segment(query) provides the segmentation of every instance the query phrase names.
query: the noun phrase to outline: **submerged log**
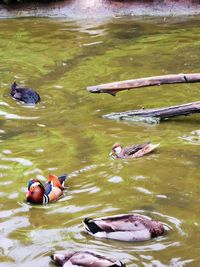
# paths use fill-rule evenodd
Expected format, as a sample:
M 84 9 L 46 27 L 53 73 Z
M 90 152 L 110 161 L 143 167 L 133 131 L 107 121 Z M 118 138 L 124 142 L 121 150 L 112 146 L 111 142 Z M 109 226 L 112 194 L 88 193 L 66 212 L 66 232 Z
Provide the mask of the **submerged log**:
M 158 76 L 142 78 L 130 80 L 120 81 L 104 84 L 97 85 L 95 86 L 91 86 L 87 87 L 87 90 L 92 93 L 107 93 L 112 95 L 115 96 L 117 92 L 121 91 L 126 90 L 134 89 L 143 87 L 159 85 L 166 84 L 187 83 L 193 83 L 200 82 L 200 73 L 195 73 L 193 74 L 174 74 Z
M 164 120 L 173 117 L 185 115 L 186 116 L 196 113 L 200 113 L 200 102 L 191 102 L 193 103 L 189 103 L 180 105 L 161 108 L 151 109 L 145 109 L 126 111 L 127 112 L 113 113 L 102 116 L 104 118 L 116 120 L 123 120 L 136 121 L 151 123 L 159 123 L 160 120 Z

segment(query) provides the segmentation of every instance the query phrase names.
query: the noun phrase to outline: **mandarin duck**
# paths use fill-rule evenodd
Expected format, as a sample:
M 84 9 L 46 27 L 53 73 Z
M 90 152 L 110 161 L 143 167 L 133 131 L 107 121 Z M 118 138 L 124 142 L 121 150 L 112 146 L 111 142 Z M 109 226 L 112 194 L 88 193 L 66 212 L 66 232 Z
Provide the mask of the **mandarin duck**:
M 124 147 L 124 148 L 120 145 L 122 144 L 117 143 L 113 145 L 111 153 L 109 155 L 113 158 L 120 158 L 124 159 L 135 158 L 141 157 L 151 152 L 156 148 L 160 145 L 159 144 L 155 144 L 155 145 L 149 142 L 147 142 L 143 144 L 138 144 L 130 146 Z
M 76 252 L 72 251 L 68 251 L 66 252 L 62 252 L 54 253 L 51 257 L 53 261 L 54 261 L 56 265 L 65 267 L 69 266 L 92 267 L 124 267 L 127 266 L 120 261 L 114 259 L 110 259 L 102 255 L 89 251 L 84 251 Z
M 165 230 L 163 224 L 160 222 L 153 220 L 149 217 L 143 215 L 137 214 L 123 214 L 120 215 L 105 217 L 94 219 L 89 218 L 85 218 L 83 222 L 82 222 L 85 227 L 86 231 L 91 235 L 95 237 L 102 238 L 112 239 L 124 241 L 142 241 L 149 240 L 155 237 L 163 235 Z
M 40 101 L 40 97 L 38 93 L 32 89 L 31 88 L 27 88 L 18 86 L 16 82 L 14 82 L 11 86 L 11 95 L 14 99 L 22 101 L 27 104 L 35 104 L 39 102 Z
M 63 193 L 64 187 L 64 183 L 67 177 L 67 175 L 63 175 L 58 177 L 55 175 L 50 174 L 46 183 L 43 185 L 39 180 L 35 179 L 30 180 L 28 184 L 28 190 L 26 194 L 26 198 L 28 203 L 35 204 L 47 204 L 47 203 L 56 201 Z

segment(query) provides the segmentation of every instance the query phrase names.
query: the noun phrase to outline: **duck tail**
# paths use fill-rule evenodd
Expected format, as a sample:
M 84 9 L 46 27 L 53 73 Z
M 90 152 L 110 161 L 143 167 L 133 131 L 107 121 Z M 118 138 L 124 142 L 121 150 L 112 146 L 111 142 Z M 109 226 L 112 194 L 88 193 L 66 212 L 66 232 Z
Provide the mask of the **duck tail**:
M 93 219 L 89 218 L 85 218 L 82 223 L 83 223 L 83 224 L 88 232 L 92 234 L 96 234 L 95 233 L 103 231 L 94 221 Z
M 62 186 L 64 187 L 65 180 L 67 179 L 68 175 L 66 174 L 64 174 L 58 177 L 58 178 Z
M 160 144 L 158 143 L 159 144 L 154 144 L 150 143 L 148 146 L 148 150 L 149 152 L 148 153 L 152 151 L 157 148 Z

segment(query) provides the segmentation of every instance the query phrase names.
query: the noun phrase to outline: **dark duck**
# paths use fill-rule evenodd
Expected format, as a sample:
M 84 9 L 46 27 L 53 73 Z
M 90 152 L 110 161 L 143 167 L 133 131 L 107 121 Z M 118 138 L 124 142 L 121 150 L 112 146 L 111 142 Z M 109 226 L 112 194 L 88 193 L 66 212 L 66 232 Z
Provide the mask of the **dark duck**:
M 164 227 L 162 223 L 151 219 L 151 218 L 143 215 L 137 214 L 124 214 L 120 215 L 105 217 L 95 219 L 87 218 L 83 221 L 83 225 L 84 225 L 87 232 L 91 235 L 95 237 L 102 238 L 112 239 L 124 241 L 142 241 L 149 240 L 156 237 L 160 236 L 164 234 Z
M 54 253 L 51 257 L 53 261 L 54 261 L 56 265 L 65 267 L 70 266 L 70 267 L 74 266 L 87 267 L 123 267 L 127 266 L 120 261 L 113 259 L 108 258 L 102 255 L 89 251 L 82 251 L 78 252 L 70 251 L 65 251 L 67 252 L 62 252 Z
M 141 157 L 151 152 L 156 149 L 159 145 L 160 144 L 153 144 L 149 142 L 145 142 L 147 143 L 133 145 L 129 146 L 123 148 L 121 144 L 117 143 L 113 145 L 111 153 L 109 155 L 113 158 L 120 158 L 124 159 L 135 158 Z
M 55 175 L 50 174 L 46 183 L 43 185 L 39 180 L 35 179 L 30 180 L 28 184 L 28 190 L 26 194 L 26 201 L 32 204 L 48 204 L 49 202 L 53 202 L 59 199 L 62 194 L 63 194 L 64 186 L 65 181 L 67 177 L 67 175 L 63 175 L 58 177 Z
M 27 104 L 32 105 L 37 103 L 41 101 L 39 94 L 35 91 L 33 89 L 24 87 L 18 86 L 16 82 L 14 82 L 11 86 L 11 95 L 14 99 L 19 100 Z

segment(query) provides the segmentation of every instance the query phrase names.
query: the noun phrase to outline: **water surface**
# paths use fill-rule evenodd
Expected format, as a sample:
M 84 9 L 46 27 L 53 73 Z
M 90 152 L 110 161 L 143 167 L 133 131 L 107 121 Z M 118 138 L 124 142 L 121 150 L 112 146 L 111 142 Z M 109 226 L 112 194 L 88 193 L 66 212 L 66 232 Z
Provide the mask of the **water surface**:
M 195 101 L 199 100 L 200 84 L 167 85 L 119 93 L 115 98 L 105 94 L 96 95 L 90 94 L 85 90 L 86 86 L 119 80 L 174 73 L 186 73 L 199 72 L 200 43 L 199 34 L 199 17 L 183 19 L 161 18 L 117 18 L 104 21 L 68 21 L 64 20 L 35 18 L 0 20 L 0 83 L 1 87 L 0 104 L 0 231 L 0 266 L 51 266 L 49 255 L 56 250 L 71 249 L 88 249 L 123 260 L 129 266 L 200 266 L 199 245 L 200 232 L 199 197 L 199 146 L 200 142 L 199 115 L 168 120 L 158 125 L 110 121 L 102 118 L 103 114 L 133 109 L 159 107 Z M 167 235 L 150 241 L 139 243 L 129 243 L 96 239 L 84 233 L 81 220 L 86 217 L 104 216 L 135 211 L 152 217 L 163 222 L 169 230 Z M 61 174 L 68 173 L 69 177 L 64 195 L 58 202 L 47 206 L 31 206 L 24 202 L 28 179 L 35 178 L 45 179 L 49 173 Z M 154 153 L 146 157 L 129 161 L 111 160 L 108 156 L 113 143 L 120 142 L 125 145 L 143 142 L 148 140 L 160 144 L 160 148 Z M 14 81 L 38 89 L 42 102 L 34 107 L 28 107 L 12 99 L 9 94 L 9 86 Z

